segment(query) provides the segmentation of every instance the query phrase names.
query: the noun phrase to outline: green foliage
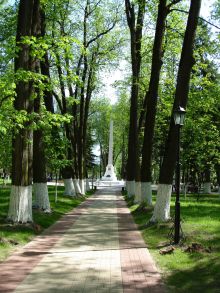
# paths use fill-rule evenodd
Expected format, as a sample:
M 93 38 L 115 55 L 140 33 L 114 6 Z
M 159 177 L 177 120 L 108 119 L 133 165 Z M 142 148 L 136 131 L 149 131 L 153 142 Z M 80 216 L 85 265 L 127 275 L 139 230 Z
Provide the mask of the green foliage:
M 15 7 L 10 5 L 6 5 L 2 6 L 0 4 L 0 74 L 4 73 L 12 66 L 11 61 L 15 54 L 15 41 L 16 21 L 16 9 Z
M 4 169 L 9 175 L 11 168 L 11 152 L 12 154 L 11 143 L 12 137 L 11 132 L 6 132 L 8 133 L 0 134 L 0 169 Z
M 194 57 L 196 62 L 192 71 L 189 99 L 187 107 L 186 120 L 182 130 L 182 146 L 181 157 L 184 171 L 191 173 L 192 170 L 201 175 L 207 167 L 213 171 L 215 165 L 219 160 L 219 120 L 219 76 L 215 59 L 217 58 L 218 50 L 218 41 L 214 38 L 212 33 L 205 22 L 200 21 L 199 24 L 195 44 Z M 168 28 L 166 33 L 164 61 L 162 71 L 158 101 L 158 109 L 157 113 L 153 155 L 154 160 L 153 163 L 155 180 L 158 180 L 159 170 L 159 166 L 164 151 L 164 147 L 167 135 L 173 103 L 175 90 L 175 82 L 178 65 L 182 39 L 181 32 L 184 28 L 184 22 L 187 17 L 177 12 L 173 12 L 169 15 L 168 24 Z
M 108 99 L 101 97 L 103 98 L 94 99 L 92 100 L 91 109 L 92 116 L 90 117 L 92 118 L 91 122 L 91 126 L 94 132 L 96 139 L 96 143 L 102 145 L 103 152 L 108 152 L 109 127 L 112 109 L 111 105 Z
M 47 161 L 47 165 L 50 170 L 55 171 L 56 175 L 58 171 L 66 166 L 68 166 L 72 165 L 72 161 L 66 159 L 66 155 L 68 147 L 70 147 L 70 143 L 67 138 L 63 136 L 63 130 L 56 126 L 54 127 L 53 127 L 52 131 L 45 131 L 44 134 L 45 150 Z
M 52 143 L 53 139 L 49 132 L 53 128 L 59 128 L 59 139 L 63 140 L 64 126 L 65 122 L 71 125 L 74 118 L 79 124 L 79 116 L 80 94 L 82 86 L 86 86 L 88 82 L 88 76 L 83 83 L 82 75 L 84 64 L 78 65 L 80 58 L 86 56 L 88 63 L 88 68 L 93 70 L 92 83 L 92 104 L 89 116 L 89 127 L 91 131 L 91 137 L 96 136 L 90 142 L 95 144 L 100 143 L 105 157 L 108 151 L 108 133 L 110 114 L 114 121 L 114 157 L 118 159 L 115 163 L 119 173 L 123 139 L 126 143 L 124 149 L 126 154 L 127 143 L 129 103 L 128 94 L 130 79 L 126 75 L 125 80 L 116 83 L 118 102 L 113 108 L 101 92 L 103 74 L 106 70 L 110 72 L 117 68 L 122 59 L 129 60 L 128 31 L 125 22 L 124 1 L 111 1 L 103 0 L 98 3 L 90 0 L 86 24 L 86 40 L 84 40 L 84 17 L 86 1 L 74 1 L 62 0 L 50 1 L 45 0 L 40 3 L 45 10 L 46 18 L 46 33 L 45 37 L 25 36 L 20 40 L 20 44 L 29 45 L 32 58 L 45 62 L 45 52 L 49 53 L 51 80 L 40 74 L 20 69 L 14 75 L 13 68 L 13 59 L 19 48 L 15 46 L 15 40 L 17 9 L 17 5 L 9 5 L 5 2 L 0 5 L 0 136 L 7 142 L 12 133 L 29 126 L 32 130 L 43 129 L 48 137 L 46 140 L 53 150 L 53 154 L 48 153 L 48 165 L 51 157 L 58 161 L 57 166 L 62 164 L 66 150 L 64 146 L 70 146 L 69 142 L 62 143 L 57 155 Z M 195 45 L 195 58 L 197 62 L 194 67 L 192 77 L 186 123 L 183 129 L 183 164 L 186 168 L 193 160 L 194 168 L 203 171 L 207 163 L 212 168 L 219 160 L 219 100 L 219 78 L 215 60 L 219 53 L 219 40 L 213 35 L 204 22 L 200 22 Z M 166 35 L 163 46 L 164 52 L 158 102 L 158 109 L 154 144 L 153 161 L 155 179 L 157 179 L 160 159 L 163 153 L 166 136 L 169 125 L 175 87 L 176 76 L 186 22 L 187 14 L 173 10 L 167 17 Z M 35 91 L 31 98 L 34 102 L 37 93 L 42 97 L 45 90 L 55 92 L 63 104 L 62 95 L 57 70 L 57 62 L 61 66 L 64 85 L 65 90 L 70 84 L 74 90 L 78 86 L 78 95 L 70 96 L 66 90 L 64 97 L 68 114 L 63 117 L 59 114 L 51 114 L 45 110 L 43 102 L 41 113 L 30 114 L 24 111 L 14 111 L 13 106 L 13 101 L 15 97 L 15 83 L 20 82 L 33 82 Z M 153 41 L 157 12 L 158 1 L 153 0 L 146 3 L 146 10 L 142 50 L 142 63 L 140 83 L 139 110 L 140 111 L 149 81 Z M 188 10 L 189 2 L 181 1 L 174 8 Z M 219 0 L 214 7 L 216 20 L 219 14 Z M 71 117 L 73 105 L 77 105 L 77 117 Z M 61 112 L 55 102 L 56 112 Z M 7 152 L 2 144 L 2 152 Z M 114 30 L 110 29 L 115 22 Z M 108 29 L 109 33 L 101 34 Z M 91 144 L 88 151 L 91 155 Z M 69 63 L 67 67 L 67 58 Z
M 197 58 L 197 62 L 194 67 L 190 94 L 189 99 L 189 105 L 184 130 L 183 145 L 184 149 L 183 156 L 184 165 L 191 166 L 197 172 L 203 172 L 207 168 L 214 170 L 214 165 L 220 161 L 220 151 L 219 147 L 220 143 L 220 127 L 219 123 L 220 119 L 219 110 L 220 100 L 219 95 L 220 88 L 219 86 L 220 76 L 217 70 L 217 66 L 209 57 L 209 55 L 213 56 L 216 52 L 216 47 L 214 42 L 210 41 L 211 37 L 211 32 L 203 22 L 200 26 L 196 42 L 196 46 L 195 57 Z
M 112 118 L 114 122 L 114 165 L 116 168 L 118 178 L 122 178 L 120 177 L 124 175 L 121 172 L 124 166 L 121 165 L 126 164 L 127 156 L 127 145 L 128 139 L 129 117 L 129 108 L 130 110 L 129 99 L 127 94 L 122 88 L 118 93 L 119 96 L 117 101 L 112 107 Z M 122 157 L 122 153 L 124 154 L 124 158 Z M 122 161 L 125 160 L 124 162 Z

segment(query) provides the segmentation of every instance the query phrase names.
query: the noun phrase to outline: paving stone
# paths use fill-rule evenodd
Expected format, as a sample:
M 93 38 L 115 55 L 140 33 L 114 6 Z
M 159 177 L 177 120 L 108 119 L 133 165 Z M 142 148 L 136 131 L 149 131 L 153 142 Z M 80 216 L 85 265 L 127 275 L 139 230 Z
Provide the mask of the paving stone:
M 94 293 L 98 292 L 103 293 L 108 292 L 112 293 L 137 292 L 158 292 L 163 293 L 165 289 L 154 262 L 149 253 L 140 233 L 137 228 L 123 199 L 120 195 L 120 191 L 114 188 L 101 190 L 73 211 L 68 214 L 41 235 L 13 255 L 4 263 L 0 265 L 0 292 L 28 293 L 33 292 L 46 293 L 77 292 Z

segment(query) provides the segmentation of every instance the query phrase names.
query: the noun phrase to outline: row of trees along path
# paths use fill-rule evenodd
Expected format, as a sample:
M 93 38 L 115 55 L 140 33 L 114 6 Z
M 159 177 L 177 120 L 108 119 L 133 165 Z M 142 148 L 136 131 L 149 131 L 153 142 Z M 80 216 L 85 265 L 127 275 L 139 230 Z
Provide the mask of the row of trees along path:
M 98 1 L 86 0 L 81 3 L 64 0 L 45 1 L 35 0 L 20 0 L 17 4 L 10 6 L 5 10 L 4 2 L 1 11 L 11 11 L 14 18 L 5 21 L 8 35 L 5 39 L 8 48 L 12 42 L 14 50 L 5 50 L 4 58 L 14 58 L 14 72 L 10 63 L 4 65 L 6 69 L 3 76 L 6 81 L 1 99 L 1 109 L 6 103 L 11 110 L 3 111 L 3 116 L 9 114 L 14 126 L 8 127 L 12 144 L 12 183 L 8 218 L 13 222 L 24 222 L 32 221 L 32 204 L 45 211 L 50 211 L 50 205 L 47 186 L 47 174 L 50 169 L 57 174 L 60 169 L 65 186 L 65 195 L 84 194 L 89 187 L 88 178 L 97 167 L 92 152 L 95 144 L 99 144 L 101 152 L 101 168 L 105 170 L 107 152 L 104 143 L 108 136 L 108 123 L 111 115 L 116 121 L 115 125 L 118 130 L 115 137 L 116 144 L 114 152 L 115 161 L 121 157 L 121 175 L 126 181 L 128 196 L 135 196 L 135 202 L 152 205 L 152 169 L 159 156 L 163 155 L 159 172 L 159 182 L 156 202 L 151 222 L 166 221 L 170 216 L 170 201 L 174 171 L 177 155 L 177 130 L 174 125 L 173 112 L 177 106 L 187 107 L 189 91 L 196 91 L 199 85 L 190 88 L 190 79 L 194 62 L 193 49 L 199 47 L 195 38 L 200 12 L 201 0 L 189 0 L 189 11 L 184 1 L 178 0 L 159 0 L 154 10 L 146 0 L 132 1 Z M 97 98 L 100 88 L 100 80 L 106 66 L 115 66 L 115 62 L 120 62 L 123 56 L 130 60 L 131 68 L 126 72 L 132 77 L 118 84 L 119 101 L 115 105 L 109 106 L 104 97 Z M 170 95 L 168 111 L 172 108 L 171 113 L 164 118 L 157 110 L 166 107 L 158 96 Z M 146 35 L 148 16 L 155 24 L 155 34 Z M 211 66 L 209 60 L 202 55 L 203 61 L 209 65 L 203 71 L 203 78 L 208 78 Z M 215 163 L 219 181 L 220 171 L 217 152 L 209 158 Z M 180 37 L 170 24 L 174 19 L 184 33 Z M 179 64 L 173 63 L 173 72 L 167 69 L 171 66 L 167 61 L 170 56 L 179 60 Z M 201 30 L 207 35 L 207 27 L 203 22 L 199 22 Z M 210 177 L 210 168 L 206 163 L 205 171 L 206 177 Z M 176 41 L 179 47 L 178 54 L 172 49 Z M 177 80 L 170 85 L 168 81 L 170 75 Z M 189 150 L 187 160 L 194 167 Z M 9 31 L 12 37 L 16 33 L 16 40 L 9 40 Z M 217 80 L 217 74 L 213 72 L 211 80 Z M 32 202 L 32 181 L 35 198 Z M 130 88 L 130 100 L 126 97 Z M 130 51 L 126 50 L 129 39 Z M 161 126 L 156 124 L 162 120 Z

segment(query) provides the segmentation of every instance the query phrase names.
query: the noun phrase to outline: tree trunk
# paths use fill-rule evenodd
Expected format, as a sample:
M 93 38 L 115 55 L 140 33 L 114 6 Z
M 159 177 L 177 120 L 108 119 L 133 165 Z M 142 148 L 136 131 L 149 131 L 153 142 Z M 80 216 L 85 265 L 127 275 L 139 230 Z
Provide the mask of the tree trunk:
M 94 73 L 93 68 L 95 64 L 95 55 L 93 52 L 92 56 L 89 70 L 88 75 L 87 86 L 86 91 L 85 104 L 83 122 L 83 156 L 84 166 L 86 170 L 86 168 L 86 164 L 87 156 L 86 150 L 87 142 L 87 135 L 88 119 L 90 103 L 92 95 L 92 93 L 94 89 L 94 85 L 93 81 L 94 77 Z M 85 169 L 84 172 L 84 176 L 86 173 L 86 171 Z M 84 178 L 86 177 L 85 175 Z
M 201 0 L 195 0 L 191 1 L 188 19 L 183 44 L 180 61 L 178 72 L 176 90 L 174 103 L 171 118 L 167 141 L 166 142 L 165 151 L 162 165 L 160 173 L 159 182 L 158 192 L 157 196 L 156 203 L 153 215 L 150 221 L 160 221 L 162 218 L 165 222 L 169 217 L 169 212 L 170 206 L 166 203 L 170 203 L 170 199 L 172 188 L 173 175 L 174 173 L 177 156 L 178 144 L 177 138 L 178 136 L 178 127 L 175 126 L 173 117 L 173 113 L 175 109 L 179 106 L 186 108 L 188 97 L 190 78 L 191 70 L 194 63 L 193 52 L 193 46 L 198 20 L 201 3 Z M 160 211 L 160 215 L 158 214 L 158 210 Z
M 135 191 L 135 179 L 138 183 L 140 181 L 138 168 L 139 168 L 138 142 L 138 128 L 137 124 L 138 108 L 139 79 L 141 62 L 141 51 L 142 33 L 143 23 L 145 8 L 145 1 L 139 1 L 138 8 L 137 20 L 136 22 L 135 9 L 134 4 L 129 1 L 130 0 L 125 0 L 125 4 L 127 20 L 128 26 L 130 30 L 131 44 L 131 51 L 132 73 L 131 98 L 130 103 L 130 120 L 129 125 L 128 148 L 127 175 L 127 190 L 128 196 L 134 195 Z M 137 191 L 141 190 L 138 187 Z M 137 182 L 137 188 L 139 185 Z
M 83 138 L 84 140 L 83 133 L 84 127 L 85 107 L 85 96 L 86 80 L 88 72 L 88 62 L 86 52 L 83 57 L 83 65 L 82 78 L 82 82 L 80 96 L 80 114 L 79 119 L 78 140 L 78 163 L 79 177 L 81 190 L 82 194 L 85 194 L 84 183 L 84 143 Z M 84 19 L 83 26 L 84 24 L 83 37 L 83 43 L 85 50 L 87 46 L 87 24 L 89 5 L 89 1 L 87 0 L 85 9 L 84 14 Z
M 205 170 L 204 175 L 204 188 L 203 193 L 207 194 L 211 194 L 211 174 L 210 169 L 208 166 Z
M 47 183 L 46 166 L 45 150 L 44 148 L 43 133 L 42 129 L 39 129 L 34 131 L 33 140 L 33 182 L 34 194 L 35 200 L 34 205 L 40 209 L 41 209 L 46 212 L 50 212 L 50 205 L 48 191 Z M 35 99 L 34 104 L 34 109 L 36 113 L 40 113 L 40 97 L 39 97 Z
M 65 190 L 64 191 L 64 195 L 74 196 L 76 192 L 73 180 L 73 170 L 72 166 L 66 166 L 61 169 L 62 178 L 63 178 Z M 71 151 L 69 148 L 67 158 L 69 160 L 71 160 L 72 154 L 71 156 Z
M 12 143 L 12 185 L 10 197 L 10 202 L 9 206 L 8 219 L 14 222 L 21 222 L 23 223 L 32 221 L 32 146 L 32 131 L 26 126 L 22 129 L 18 129 L 18 132 L 14 136 Z M 17 34 L 16 39 L 16 44 L 19 49 L 17 52 L 17 56 L 15 59 L 15 74 L 18 74 L 18 70 L 29 71 L 33 71 L 33 61 L 30 55 L 30 47 L 26 44 L 22 44 L 22 37 L 32 35 L 32 27 L 33 9 L 35 1 L 33 0 L 20 0 L 18 14 Z M 16 84 L 16 95 L 14 103 L 15 110 L 19 111 L 24 110 L 29 114 L 33 112 L 33 101 L 31 98 L 33 91 L 33 85 L 31 81 L 19 80 Z
M 126 177 L 126 161 L 125 146 L 125 136 L 123 132 L 123 136 L 122 138 L 123 142 L 122 143 L 121 158 L 121 179 L 125 179 Z
M 39 128 L 39 129 L 35 130 L 33 136 L 33 185 L 35 201 L 34 205 L 45 212 L 51 212 L 48 192 L 46 170 L 46 162 L 44 144 L 44 139 L 43 130 Z M 34 15 L 33 22 L 35 27 L 33 29 L 33 33 L 36 37 L 45 36 L 45 31 L 43 36 L 42 34 L 42 30 L 41 26 L 46 25 L 42 23 L 42 12 L 40 8 L 39 1 L 37 7 L 34 7 Z M 34 111 L 39 114 L 41 113 L 41 101 L 39 89 L 37 89 L 37 96 L 34 101 Z M 42 68 L 43 62 L 37 61 L 35 68 L 35 72 L 40 73 L 40 68 Z M 47 98 L 49 95 L 49 93 L 46 93 Z M 46 96 L 44 100 L 47 100 Z
M 75 195 L 75 190 L 72 178 L 73 176 L 73 170 L 72 166 L 64 166 L 61 171 L 62 175 L 62 177 L 64 180 L 65 189 L 64 194 L 72 196 Z M 65 83 L 63 77 L 63 73 L 61 65 L 61 59 L 58 53 L 56 53 L 56 64 L 58 72 L 60 86 L 62 99 L 62 108 L 61 110 L 62 114 L 66 114 L 67 112 L 66 98 L 65 89 Z M 71 141 L 70 134 L 70 130 L 69 125 L 68 126 L 65 122 L 65 134 L 68 141 Z M 67 153 L 67 158 L 68 160 L 72 160 L 72 150 L 70 146 L 68 146 Z
M 152 176 L 152 156 L 153 142 L 156 112 L 157 105 L 160 74 L 162 64 L 163 50 L 163 41 L 165 29 L 166 19 L 168 12 L 166 4 L 166 0 L 160 0 L 158 7 L 158 12 L 156 28 L 153 50 L 151 70 L 151 75 L 150 79 L 149 88 L 146 94 L 145 101 L 146 99 L 146 107 L 147 111 L 145 120 L 144 137 L 142 153 L 141 178 L 141 184 L 143 185 L 141 195 L 141 200 L 148 203 L 152 206 L 152 192 L 151 188 Z
M 40 62 L 41 70 L 41 74 L 45 76 L 47 79 L 45 83 L 49 86 L 50 80 L 49 60 L 48 56 L 48 52 L 45 52 L 43 59 L 44 60 Z M 46 88 L 44 91 L 44 101 L 47 112 L 48 111 L 52 113 L 54 113 L 54 107 L 53 98 L 51 90 Z M 46 34 L 46 26 L 45 13 L 43 9 L 40 10 L 41 16 L 41 34 L 43 38 Z
M 215 166 L 216 176 L 218 187 L 218 193 L 220 193 L 220 164 L 216 164 Z
M 78 158 L 77 149 L 77 123 L 76 121 L 77 119 L 74 119 L 72 126 L 69 127 L 69 135 L 71 143 L 72 149 L 72 158 L 73 162 L 72 167 L 72 175 L 73 179 L 79 178 L 78 177 L 78 171 L 77 156 Z M 65 57 L 67 72 L 67 81 L 69 92 L 70 97 L 74 98 L 75 95 L 74 94 L 73 88 L 71 82 L 71 72 L 69 58 L 66 51 L 66 59 Z M 75 102 L 72 109 L 72 116 L 76 118 L 77 114 L 77 106 Z M 76 192 L 79 193 L 78 190 L 78 188 L 75 183 L 74 185 L 74 179 L 73 181 L 74 187 Z M 77 187 L 77 191 L 76 189 Z

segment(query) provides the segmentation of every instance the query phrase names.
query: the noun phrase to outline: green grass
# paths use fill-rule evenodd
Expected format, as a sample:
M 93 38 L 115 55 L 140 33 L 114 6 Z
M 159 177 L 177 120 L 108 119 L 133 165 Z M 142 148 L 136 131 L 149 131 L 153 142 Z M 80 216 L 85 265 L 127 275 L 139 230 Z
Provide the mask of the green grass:
M 6 179 L 0 178 L 0 188 L 6 186 L 7 184 L 7 186 L 11 184 L 11 179 Z
M 220 200 L 218 195 L 201 195 L 197 201 L 197 195 L 190 195 L 185 199 L 181 197 L 181 208 L 182 228 L 186 238 L 182 245 L 176 247 L 173 254 L 160 255 L 159 251 L 162 245 L 168 245 L 170 241 L 168 235 L 173 224 L 171 223 L 163 223 L 143 228 L 143 226 L 151 217 L 153 209 L 138 210 L 136 205 L 132 205 L 131 200 L 128 204 L 131 210 L 136 223 L 139 225 L 144 239 L 159 268 L 161 269 L 165 282 L 168 287 L 168 292 L 186 292 L 195 293 L 199 292 L 206 293 L 220 292 Z M 194 242 L 199 243 L 206 248 L 211 247 L 211 253 L 205 252 L 186 252 L 183 250 Z M 174 197 L 172 197 L 171 208 L 171 216 L 174 216 Z
M 0 261 L 5 260 L 16 248 L 20 247 L 25 244 L 31 240 L 37 235 L 57 221 L 60 217 L 71 210 L 75 207 L 79 205 L 86 198 L 76 198 L 65 196 L 63 196 L 64 187 L 58 187 L 58 199 L 55 204 L 55 187 L 49 187 L 49 194 L 52 212 L 51 214 L 46 214 L 39 211 L 33 210 L 33 219 L 35 224 L 39 225 L 41 231 L 37 231 L 36 227 L 31 224 L 23 225 L 19 224 L 15 225 L 7 223 L 6 220 L 8 209 L 10 190 L 9 188 L 4 188 L 0 187 Z M 86 195 L 92 194 L 92 191 Z

